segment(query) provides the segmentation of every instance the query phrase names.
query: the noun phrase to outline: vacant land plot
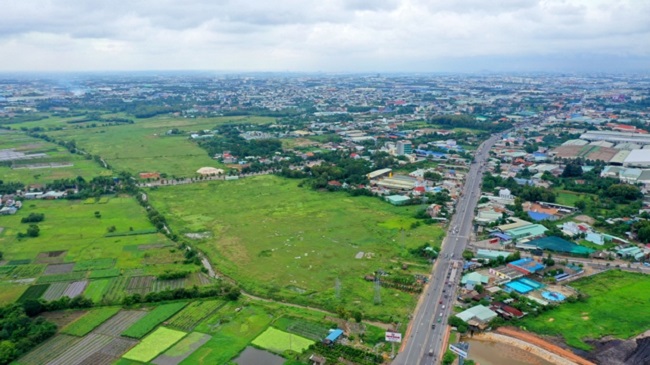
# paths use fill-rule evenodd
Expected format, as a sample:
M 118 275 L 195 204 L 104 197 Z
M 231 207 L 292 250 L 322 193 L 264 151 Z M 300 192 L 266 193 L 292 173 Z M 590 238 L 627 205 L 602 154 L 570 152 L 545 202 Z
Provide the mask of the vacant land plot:
M 647 306 L 650 301 L 650 278 L 644 275 L 613 270 L 604 273 L 572 282 L 571 286 L 590 296 L 586 302 L 568 303 L 563 304 L 557 309 L 547 312 L 536 318 L 530 318 L 523 321 L 522 325 L 525 329 L 542 334 L 560 336 L 564 338 L 568 345 L 589 351 L 592 347 L 583 341 L 587 339 L 597 339 L 609 335 L 623 339 L 629 338 L 650 327 L 650 318 L 647 314 Z
M 290 350 L 296 352 L 301 353 L 311 345 L 314 341 L 270 327 L 266 331 L 252 341 L 252 344 L 257 346 L 280 354 L 287 350 Z
M 186 331 L 190 331 L 201 321 L 225 304 L 225 301 L 215 300 L 207 301 L 194 302 L 192 303 L 175 316 L 168 321 L 168 326 Z
M 158 365 L 176 365 L 191 355 L 195 351 L 209 340 L 212 336 L 196 332 L 191 333 L 162 354 L 154 359 L 151 363 Z
M 188 304 L 185 302 L 179 302 L 175 303 L 164 304 L 157 307 L 149 312 L 142 318 L 122 333 L 123 336 L 140 339 L 161 323 L 175 314 Z
M 114 268 L 112 269 L 92 270 L 88 277 L 92 279 L 101 278 L 107 278 L 119 276 L 121 273 L 121 269 Z
M 78 336 L 84 336 L 97 327 L 119 312 L 120 308 L 118 307 L 102 307 L 104 308 L 94 309 L 89 311 L 84 315 L 64 328 L 61 332 L 62 333 Z
M 162 327 L 160 327 L 150 335 L 143 339 L 143 341 L 124 355 L 123 358 L 144 362 L 148 362 L 183 338 L 187 334 L 184 332 L 178 331 Z
M 407 314 L 415 304 L 414 296 L 394 289 L 382 288 L 382 297 L 391 298 L 380 305 L 373 305 L 374 290 L 372 285 L 363 280 L 363 276 L 377 270 L 397 267 L 396 260 L 417 260 L 408 251 L 425 243 L 439 244 L 444 233 L 440 227 L 424 225 L 411 229 L 414 214 L 420 207 L 395 207 L 372 197 L 351 197 L 343 193 L 318 192 L 297 187 L 298 182 L 273 176 L 260 176 L 236 181 L 215 182 L 160 188 L 150 192 L 150 199 L 154 206 L 167 216 L 172 228 L 179 232 L 212 232 L 212 237 L 198 241 L 197 246 L 206 252 L 218 270 L 235 279 L 247 290 L 262 295 L 335 309 L 335 283 L 340 279 L 342 298 L 346 303 L 351 303 L 371 317 Z M 360 251 L 371 253 L 371 259 L 356 260 L 354 256 Z M 194 204 L 184 204 L 182 197 L 194 196 Z
M 40 252 L 36 258 L 35 263 L 46 264 L 63 263 L 64 258 L 67 251 L 51 251 L 47 252 Z
M 301 318 L 291 317 L 282 317 L 273 323 L 274 327 L 281 330 L 296 334 L 303 337 L 316 341 L 321 341 L 327 336 L 329 328 L 323 324 Z

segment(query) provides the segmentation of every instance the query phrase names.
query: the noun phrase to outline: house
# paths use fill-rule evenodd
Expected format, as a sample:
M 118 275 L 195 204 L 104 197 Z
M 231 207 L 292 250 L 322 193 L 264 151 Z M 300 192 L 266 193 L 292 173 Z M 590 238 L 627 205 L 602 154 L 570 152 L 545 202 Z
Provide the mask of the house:
M 326 363 L 326 358 L 323 357 L 318 355 L 312 354 L 309 358 L 310 361 L 312 361 L 312 365 L 325 365 Z
M 344 331 L 340 329 L 336 329 L 334 330 L 330 330 L 330 331 L 329 335 L 322 341 L 326 344 L 332 344 L 336 342 L 344 333 Z
M 437 217 L 440 213 L 442 206 L 437 204 L 431 204 L 427 209 L 426 211 L 429 216 L 433 218 Z
M 482 305 L 478 305 L 459 313 L 455 316 L 466 322 L 473 319 L 480 321 L 478 322 L 486 323 L 497 317 L 497 313 L 493 311 L 489 308 Z

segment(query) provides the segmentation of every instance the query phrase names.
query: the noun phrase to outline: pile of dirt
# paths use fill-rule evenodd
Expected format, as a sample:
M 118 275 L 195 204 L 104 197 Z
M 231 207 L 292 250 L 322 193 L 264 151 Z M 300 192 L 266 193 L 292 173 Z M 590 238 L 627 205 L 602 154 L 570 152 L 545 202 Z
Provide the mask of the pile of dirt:
M 627 340 L 614 339 L 610 337 L 606 337 L 600 340 L 587 341 L 594 347 L 594 351 L 581 353 L 582 356 L 598 364 L 619 365 L 641 365 L 650 364 L 650 337 L 646 337 Z

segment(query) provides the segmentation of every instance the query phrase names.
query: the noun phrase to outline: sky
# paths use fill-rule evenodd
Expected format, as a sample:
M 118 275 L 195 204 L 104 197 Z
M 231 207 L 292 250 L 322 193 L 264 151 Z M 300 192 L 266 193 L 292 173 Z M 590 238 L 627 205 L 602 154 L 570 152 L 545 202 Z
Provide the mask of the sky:
M 650 72 L 650 0 L 237 0 L 0 0 L 0 72 L 35 71 L 209 70 L 231 72 L 479 72 L 483 71 L 610 72 Z

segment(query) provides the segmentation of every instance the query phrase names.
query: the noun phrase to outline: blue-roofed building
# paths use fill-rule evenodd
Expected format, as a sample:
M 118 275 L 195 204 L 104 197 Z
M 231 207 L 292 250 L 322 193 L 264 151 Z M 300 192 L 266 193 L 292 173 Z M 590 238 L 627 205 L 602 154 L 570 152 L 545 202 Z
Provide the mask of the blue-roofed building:
M 557 217 L 553 215 L 545 213 L 529 211 L 527 213 L 528 215 L 532 220 L 537 222 L 545 220 L 551 220 L 549 221 L 557 220 Z
M 534 184 L 534 182 L 532 180 L 520 178 L 514 178 L 515 182 L 519 185 L 528 185 L 533 186 Z
M 544 265 L 530 258 L 522 258 L 524 259 L 517 260 L 510 263 L 507 266 L 515 269 L 527 275 L 530 274 L 535 273 L 539 271 L 544 269 L 545 267 Z
M 343 335 L 344 331 L 340 329 L 336 329 L 334 330 L 330 330 L 330 331 L 329 335 L 325 338 L 324 342 L 329 344 L 335 342 Z
M 490 236 L 498 238 L 503 242 L 508 242 L 512 240 L 512 237 L 506 234 L 498 232 L 494 232 L 490 234 Z

